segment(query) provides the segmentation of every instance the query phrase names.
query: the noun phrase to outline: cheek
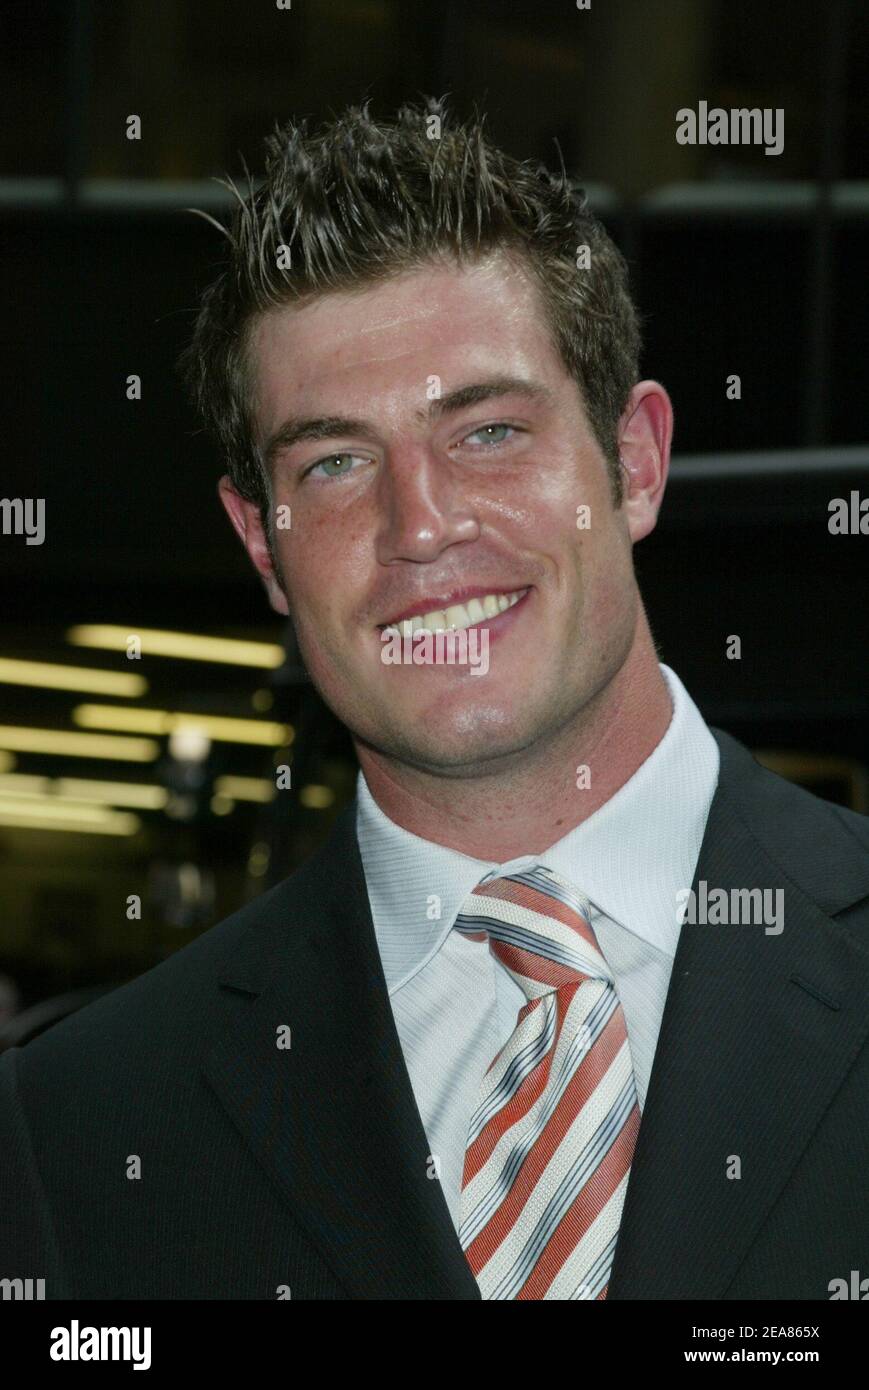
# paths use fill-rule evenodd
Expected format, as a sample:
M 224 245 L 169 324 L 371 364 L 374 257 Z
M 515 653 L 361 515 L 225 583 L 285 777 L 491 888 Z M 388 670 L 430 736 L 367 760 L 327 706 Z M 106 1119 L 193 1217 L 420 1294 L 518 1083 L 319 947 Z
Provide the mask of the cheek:
M 603 622 L 612 621 L 624 607 L 626 590 L 630 587 L 632 571 L 630 551 L 626 552 L 623 539 L 608 513 L 605 524 L 595 524 L 595 513 L 592 511 L 590 524 L 574 530 L 565 542 L 572 556 L 572 572 L 575 580 L 577 597 L 588 615 Z
M 288 536 L 284 554 L 287 575 L 300 594 L 312 589 L 316 591 L 321 590 L 323 577 L 341 563 L 342 550 L 334 523 L 327 510 L 321 507 L 314 511 L 297 506 L 292 513 L 292 535 Z
M 290 609 L 297 626 L 312 632 L 326 633 L 350 620 L 359 607 L 364 596 L 365 568 L 360 556 L 360 538 L 350 535 L 348 526 L 340 526 L 326 513 L 315 518 L 294 513 L 292 535 L 279 552 L 289 596 Z
M 586 603 L 587 613 L 594 628 L 601 633 L 608 631 L 615 632 L 623 625 L 631 609 L 630 597 L 632 589 L 630 566 L 617 536 L 610 536 L 594 557 L 593 568 L 585 575 Z

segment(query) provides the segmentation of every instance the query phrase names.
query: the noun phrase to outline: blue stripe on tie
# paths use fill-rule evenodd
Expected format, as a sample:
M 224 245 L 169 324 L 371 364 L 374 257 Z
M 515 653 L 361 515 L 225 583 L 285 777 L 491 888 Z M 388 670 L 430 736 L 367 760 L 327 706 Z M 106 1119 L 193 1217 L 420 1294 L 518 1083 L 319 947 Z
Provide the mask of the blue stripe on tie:
M 584 1021 L 562 1059 L 558 1072 L 549 1078 L 543 1097 L 544 1103 L 531 1129 L 517 1142 L 506 1156 L 501 1172 L 494 1177 L 492 1184 L 462 1224 L 459 1234 L 464 1247 L 470 1244 L 509 1192 L 525 1159 L 548 1121 L 571 1078 L 605 1026 L 616 1005 L 615 997 L 608 1000 L 604 995 Z M 581 1029 L 586 1027 L 594 1034 L 587 1047 L 583 1048 L 584 1036 Z
M 571 1077 L 565 1075 L 566 1068 L 571 1064 L 575 1070 L 596 1041 L 615 1009 L 617 1001 L 613 992 L 608 990 L 594 1006 L 582 1023 L 577 1025 L 577 1033 L 562 1059 L 559 1071 L 547 1081 L 547 1089 L 557 1086 L 558 1098 Z M 586 1038 L 585 1028 L 591 1037 L 581 1059 L 578 1055 Z M 496 1108 L 489 1107 L 492 1111 L 492 1116 L 505 1107 L 501 1105 Z M 548 1096 L 546 1102 L 548 1106 Z
M 572 1077 L 606 1026 L 618 1003 L 614 991 L 607 989 L 594 1005 L 584 1020 L 577 1024 L 577 1031 L 562 1059 L 558 1072 L 549 1078 L 543 1096 L 544 1102 L 532 1127 L 514 1146 L 507 1155 L 500 1173 L 496 1175 L 491 1186 L 462 1224 L 458 1235 L 464 1249 L 469 1246 L 509 1193 L 525 1159 L 548 1122 Z
M 586 1148 L 562 1180 L 543 1212 L 534 1231 L 508 1274 L 504 1276 L 498 1290 L 491 1297 L 514 1298 L 526 1281 L 556 1230 L 585 1185 L 597 1169 L 624 1126 L 633 1106 L 633 1078 L 630 1077 L 613 1107 Z
M 569 886 L 551 877 L 551 871 L 547 871 L 540 866 L 535 869 L 507 876 L 508 880 L 531 887 L 545 895 L 569 907 L 588 921 L 591 908 L 590 901 L 580 898 Z
M 527 926 L 521 926 L 481 914 L 472 915 L 463 913 L 456 919 L 455 928 L 461 935 L 484 931 L 492 939 L 524 950 L 531 954 L 576 971 L 590 978 L 609 978 L 601 972 L 606 968 L 600 953 L 578 936 L 576 941 L 586 948 L 587 953 L 574 949 L 535 931 Z
M 523 1260 L 527 1267 L 519 1285 L 524 1283 L 561 1221 L 588 1181 L 595 1173 L 626 1122 L 633 1105 L 633 1077 L 626 1082 L 612 1108 L 583 1152 L 565 1176 L 541 1217 L 537 1227 L 517 1265 Z
M 587 1272 L 584 1279 L 570 1295 L 570 1300 L 595 1300 L 606 1285 L 610 1276 L 618 1233 L 618 1230 L 611 1238 Z
M 507 1104 L 525 1079 L 551 1047 L 555 1031 L 557 1013 L 552 996 L 544 996 L 542 1030 L 530 1040 L 513 1059 L 495 1089 L 477 1109 L 471 1118 L 466 1149 L 474 1141 L 488 1120 Z
M 513 1265 L 490 1295 L 491 1299 L 512 1299 L 527 1281 L 543 1251 L 560 1223 L 588 1180 L 597 1169 L 631 1113 L 636 1096 L 634 1077 L 631 1072 L 610 1111 L 564 1177 L 539 1218 L 534 1230 Z

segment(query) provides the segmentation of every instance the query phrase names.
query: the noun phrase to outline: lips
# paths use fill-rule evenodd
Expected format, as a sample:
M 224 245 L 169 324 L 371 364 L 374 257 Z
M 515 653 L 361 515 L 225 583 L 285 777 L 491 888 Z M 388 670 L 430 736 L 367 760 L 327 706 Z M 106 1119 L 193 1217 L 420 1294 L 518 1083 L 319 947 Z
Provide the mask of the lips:
M 528 592 L 528 586 L 514 589 L 467 589 L 454 593 L 440 603 L 437 599 L 423 599 L 381 626 L 381 630 L 397 629 L 403 637 L 420 630 L 436 631 L 461 630 L 494 618 L 514 607 Z

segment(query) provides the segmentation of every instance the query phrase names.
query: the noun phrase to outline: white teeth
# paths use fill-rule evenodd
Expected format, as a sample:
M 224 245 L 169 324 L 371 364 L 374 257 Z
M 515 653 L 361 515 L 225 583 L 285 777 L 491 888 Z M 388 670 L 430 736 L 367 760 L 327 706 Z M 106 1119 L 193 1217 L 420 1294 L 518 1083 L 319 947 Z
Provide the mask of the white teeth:
M 398 630 L 402 637 L 410 637 L 415 632 L 423 628 L 432 632 L 452 629 L 457 630 L 464 629 L 507 610 L 516 604 L 526 593 L 525 589 L 508 593 L 492 593 L 480 599 L 474 597 L 463 604 L 452 605 L 445 610 L 433 610 L 428 613 L 414 616 L 386 629 L 390 631 Z
M 463 605 L 454 605 L 447 608 L 445 612 L 446 622 L 447 628 L 457 629 L 466 625 L 465 620 L 467 616 L 466 610 Z
M 426 614 L 423 618 L 423 624 L 426 629 L 432 632 L 445 629 L 447 625 L 447 620 L 445 612 L 441 610 L 439 610 Z

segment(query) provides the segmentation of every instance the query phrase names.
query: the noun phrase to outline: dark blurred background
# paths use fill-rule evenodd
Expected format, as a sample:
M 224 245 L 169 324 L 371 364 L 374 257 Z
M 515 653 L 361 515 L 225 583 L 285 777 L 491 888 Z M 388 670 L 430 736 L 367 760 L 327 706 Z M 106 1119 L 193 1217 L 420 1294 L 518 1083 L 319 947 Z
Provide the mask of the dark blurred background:
M 314 694 L 216 499 L 219 461 L 189 412 L 173 370 L 201 291 L 217 271 L 221 237 L 186 206 L 225 212 L 229 198 L 212 176 L 261 168 L 261 142 L 278 118 L 320 118 L 367 97 L 379 117 L 423 93 L 446 94 L 459 117 L 482 105 L 493 137 L 514 155 L 568 167 L 627 256 L 646 330 L 643 372 L 665 383 L 676 407 L 675 459 L 659 528 L 634 554 L 661 657 L 678 672 L 709 722 L 732 731 L 772 766 L 831 800 L 867 810 L 866 535 L 829 533 L 830 499 L 869 496 L 867 427 L 869 8 L 842 0 L 623 0 L 522 4 L 405 0 L 246 0 L 7 0 L 0 14 L 0 191 L 6 298 L 2 339 L 6 436 L 0 498 L 45 498 L 45 542 L 28 546 L 7 507 L 0 542 L 0 1047 L 25 1039 L 95 994 L 145 970 L 288 872 L 318 845 L 355 786 L 351 743 Z M 677 109 L 711 106 L 784 108 L 784 153 L 768 157 L 761 146 L 681 146 L 674 140 Z M 742 660 L 724 659 L 729 635 L 742 637 Z M 146 655 L 127 660 L 127 638 L 140 636 Z M 288 767 L 291 787 L 275 793 L 275 767 Z M 128 116 L 141 117 L 142 139 L 126 139 Z M 742 399 L 727 399 L 726 379 L 739 374 Z M 141 400 L 126 398 L 129 375 L 141 377 Z

